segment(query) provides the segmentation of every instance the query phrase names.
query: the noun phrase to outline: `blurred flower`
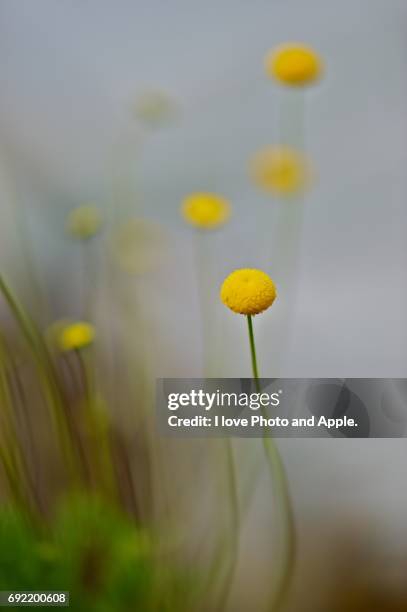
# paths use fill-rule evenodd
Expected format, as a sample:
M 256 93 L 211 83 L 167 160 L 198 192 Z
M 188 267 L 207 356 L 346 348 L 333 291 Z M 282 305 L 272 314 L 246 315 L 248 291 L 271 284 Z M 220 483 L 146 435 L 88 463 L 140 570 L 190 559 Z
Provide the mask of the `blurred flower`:
M 323 70 L 323 64 L 321 58 L 312 48 L 302 44 L 284 44 L 272 50 L 266 55 L 265 62 L 265 68 L 267 74 L 283 84 L 295 87 L 301 87 L 312 83 L 316 81 L 321 77 Z
M 64 318 L 56 321 L 49 326 L 45 332 L 45 338 L 50 347 L 55 348 L 60 348 L 60 341 L 61 335 L 66 328 L 73 322 L 69 319 Z
M 67 220 L 67 231 L 74 237 L 81 240 L 86 240 L 92 237 L 99 232 L 102 224 L 102 218 L 99 210 L 93 204 L 76 208 L 69 213 Z
M 134 274 L 142 274 L 150 271 L 158 267 L 161 261 L 165 258 L 166 242 L 166 237 L 164 232 L 160 226 L 147 220 L 134 218 L 128 220 L 117 228 L 113 233 L 112 242 L 113 257 L 118 264 L 124 271 Z
M 95 329 L 91 324 L 84 322 L 77 322 L 68 325 L 60 331 L 59 340 L 59 346 L 64 351 L 77 350 L 85 347 L 89 345 L 94 341 L 95 335 Z
M 254 269 L 240 269 L 231 273 L 223 282 L 220 295 L 222 302 L 233 311 L 240 314 L 249 315 L 255 315 L 262 312 L 271 306 L 277 295 L 275 286 L 272 280 L 267 274 L 260 270 Z
M 288 147 L 269 146 L 257 152 L 251 161 L 250 166 L 250 172 L 253 181 L 257 186 L 273 195 L 287 197 L 297 195 L 305 191 L 311 184 L 313 175 L 311 163 L 307 157 L 302 153 L 294 148 Z
M 164 92 L 158 91 L 147 91 L 140 95 L 136 101 L 134 111 L 137 118 L 142 122 L 150 127 L 156 127 L 167 124 L 176 116 L 177 108 L 175 101 Z
M 186 197 L 183 202 L 181 211 L 184 218 L 189 224 L 201 229 L 213 229 L 223 224 L 229 219 L 231 212 L 231 208 L 229 202 L 224 198 L 215 194 L 209 193 L 193 193 Z

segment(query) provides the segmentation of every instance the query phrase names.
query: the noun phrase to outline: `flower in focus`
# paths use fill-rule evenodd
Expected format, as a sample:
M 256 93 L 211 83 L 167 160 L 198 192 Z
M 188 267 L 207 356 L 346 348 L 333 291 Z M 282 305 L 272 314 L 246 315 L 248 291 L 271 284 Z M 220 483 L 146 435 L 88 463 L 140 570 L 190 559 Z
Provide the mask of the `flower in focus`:
M 223 224 L 229 219 L 231 212 L 231 208 L 228 200 L 218 195 L 211 193 L 198 192 L 191 194 L 184 199 L 181 211 L 184 218 L 189 224 L 201 229 L 213 229 Z
M 323 64 L 321 58 L 312 48 L 302 44 L 284 44 L 272 50 L 266 55 L 265 62 L 266 73 L 273 78 L 285 85 L 296 87 L 301 87 L 312 83 L 316 81 L 321 77 L 323 70 Z
M 313 174 L 311 164 L 308 158 L 302 153 L 294 148 L 288 147 L 269 146 L 257 152 L 251 161 L 250 166 L 250 172 L 253 182 L 259 187 L 265 191 L 277 196 L 281 196 L 285 197 L 294 196 L 305 191 L 311 184 Z
M 113 256 L 116 262 L 125 272 L 133 274 L 142 274 L 156 269 L 165 258 L 165 253 L 167 245 L 166 235 L 160 226 L 150 221 L 135 218 L 128 220 L 124 223 L 118 226 L 114 232 L 112 240 L 112 248 Z
M 67 231 L 74 237 L 81 240 L 86 240 L 92 237 L 98 233 L 102 224 L 102 218 L 99 209 L 91 204 L 73 209 L 68 216 L 67 221 Z
M 233 311 L 240 314 L 249 315 L 255 315 L 262 312 L 271 306 L 277 295 L 275 286 L 272 280 L 267 274 L 260 270 L 254 269 L 240 269 L 231 273 L 224 281 L 221 288 L 220 296 L 223 303 Z
M 135 115 L 141 122 L 150 127 L 157 127 L 168 123 L 176 116 L 177 108 L 175 102 L 172 98 L 165 93 L 160 91 L 146 91 L 139 96 L 135 104 L 134 111 Z
M 60 330 L 59 339 L 59 343 L 60 349 L 64 351 L 79 350 L 91 344 L 95 338 L 95 330 L 93 326 L 86 322 L 79 321 L 66 326 Z

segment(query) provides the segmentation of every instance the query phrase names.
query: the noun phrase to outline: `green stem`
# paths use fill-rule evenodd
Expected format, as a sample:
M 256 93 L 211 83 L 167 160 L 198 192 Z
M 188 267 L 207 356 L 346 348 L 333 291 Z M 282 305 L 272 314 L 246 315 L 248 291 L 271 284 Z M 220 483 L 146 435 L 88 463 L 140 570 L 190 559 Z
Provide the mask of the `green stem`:
M 272 247 L 269 257 L 273 264 L 274 269 L 278 270 L 284 282 L 284 301 L 283 316 L 275 342 L 275 347 L 273 359 L 273 371 L 276 377 L 280 376 L 290 339 L 291 322 L 295 313 L 296 297 L 299 281 L 301 239 L 303 230 L 304 204 L 302 192 L 292 196 L 288 202 L 286 198 L 279 197 L 274 234 L 272 238 Z M 280 95 L 279 110 L 280 114 L 279 123 L 279 146 L 289 146 L 303 155 L 306 150 L 306 99 L 304 90 L 293 91 L 283 89 Z
M 117 494 L 114 472 L 109 424 L 108 418 L 102 406 L 98 406 L 97 397 L 97 390 L 94 379 L 93 364 L 90 354 L 83 349 L 76 349 L 75 354 L 78 362 L 85 400 L 83 412 L 87 421 L 89 445 L 92 447 L 92 455 L 96 471 L 96 478 L 103 491 L 116 502 Z
M 3 277 L 0 274 L 0 291 L 9 307 L 20 330 L 32 354 L 34 363 L 35 363 L 45 398 L 49 406 L 51 415 L 53 418 L 61 441 L 61 445 L 65 453 L 68 463 L 69 469 L 73 478 L 75 478 L 75 456 L 64 410 L 64 406 L 54 365 L 39 331 L 34 323 L 21 306 Z
M 240 528 L 240 519 L 238 487 L 234 455 L 232 441 L 228 438 L 223 439 L 226 463 L 228 494 L 230 505 L 230 521 L 225 531 L 224 538 L 222 538 L 209 575 L 208 586 L 216 579 L 216 575 L 221 572 L 223 560 L 223 545 L 225 541 L 228 548 L 228 557 L 226 561 L 226 567 L 225 574 L 216 606 L 216 612 L 222 612 L 225 610 L 232 587 L 239 554 Z
M 270 602 L 269 607 L 270 612 L 276 612 L 280 610 L 285 601 L 292 579 L 295 565 L 296 549 L 296 537 L 294 517 L 289 489 L 285 469 L 278 449 L 272 438 L 265 433 L 263 437 L 263 445 L 273 482 L 273 486 L 282 524 L 282 528 L 280 532 L 282 549 L 279 556 L 280 560 L 280 570 L 277 583 Z
M 207 244 L 207 240 L 208 236 L 205 236 L 202 231 L 198 230 L 195 234 L 194 239 L 196 275 L 197 282 L 199 309 L 201 328 L 202 350 L 202 363 L 203 377 L 210 378 L 211 362 L 209 355 L 209 350 L 211 329 L 209 308 L 208 295 L 210 291 L 208 283 L 207 255 L 208 251 Z
M 270 612 L 277 612 L 284 603 L 292 579 L 295 562 L 296 548 L 296 541 L 294 517 L 286 473 L 278 448 L 273 439 L 269 430 L 265 429 L 263 435 L 263 446 L 272 479 L 275 499 L 282 523 L 281 536 L 282 549 L 279 557 L 280 561 L 280 569 L 276 584 L 272 594 L 269 606 Z M 252 320 L 251 315 L 247 315 L 253 375 L 257 391 L 260 392 L 260 385 Z M 263 408 L 263 417 L 267 416 Z
M 279 144 L 283 146 L 289 146 L 301 150 L 305 150 L 305 96 L 303 91 L 297 91 L 285 90 L 281 92 L 279 108 Z
M 252 315 L 247 315 L 248 328 L 251 354 L 252 365 L 253 375 L 257 391 L 260 391 L 260 386 L 258 368 L 257 363 L 256 350 L 254 336 L 252 320 Z

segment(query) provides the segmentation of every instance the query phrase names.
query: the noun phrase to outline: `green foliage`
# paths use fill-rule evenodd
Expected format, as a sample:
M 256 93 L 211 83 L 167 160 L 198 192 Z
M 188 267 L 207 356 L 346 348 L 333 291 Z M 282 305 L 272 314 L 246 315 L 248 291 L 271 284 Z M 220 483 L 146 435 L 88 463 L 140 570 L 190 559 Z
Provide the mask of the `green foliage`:
M 164 568 L 158 562 L 151 537 L 133 524 L 131 520 L 115 509 L 95 498 L 77 497 L 64 503 L 57 512 L 51 524 L 46 527 L 31 524 L 20 512 L 10 507 L 0 509 L 0 590 L 57 590 L 70 591 L 70 609 L 79 612 L 98 612 L 139 610 L 143 612 L 172 612 L 185 609 L 189 582 L 174 569 Z

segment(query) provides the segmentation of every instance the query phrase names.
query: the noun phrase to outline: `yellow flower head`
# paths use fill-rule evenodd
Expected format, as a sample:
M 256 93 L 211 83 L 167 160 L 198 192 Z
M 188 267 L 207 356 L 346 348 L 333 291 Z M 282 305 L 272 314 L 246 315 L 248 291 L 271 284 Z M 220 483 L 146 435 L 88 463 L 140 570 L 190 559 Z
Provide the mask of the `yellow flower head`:
M 185 198 L 182 204 L 182 214 L 185 220 L 190 224 L 201 229 L 213 229 L 223 224 L 229 219 L 231 212 L 231 208 L 229 202 L 224 198 L 215 194 L 201 192 L 203 193 L 194 193 Z
M 275 286 L 272 280 L 267 274 L 260 270 L 254 269 L 240 269 L 231 273 L 224 281 L 221 288 L 220 296 L 223 303 L 236 313 L 247 315 L 255 315 L 262 312 L 271 306 L 277 295 Z
M 59 340 L 59 347 L 64 351 L 79 350 L 89 345 L 94 341 L 95 335 L 95 329 L 91 324 L 84 322 L 78 322 L 67 325 L 60 331 Z
M 251 162 L 250 167 L 250 172 L 253 181 L 257 186 L 273 195 L 281 197 L 288 197 L 297 195 L 304 192 L 311 185 L 313 172 L 310 161 L 304 154 L 297 150 L 287 146 L 281 147 L 273 146 L 269 146 L 256 153 Z
M 266 73 L 280 82 L 285 85 L 295 87 L 301 87 L 312 83 L 316 81 L 322 76 L 323 68 L 323 64 L 321 58 L 312 48 L 302 44 L 284 44 L 272 50 L 266 55 L 265 62 Z
M 122 270 L 130 274 L 142 274 L 153 271 L 158 268 L 166 258 L 168 247 L 168 240 L 165 232 L 161 226 L 156 223 L 144 219 L 132 218 L 121 224 L 114 230 L 111 244 L 113 257 L 115 261 Z
M 156 127 L 167 124 L 176 116 L 177 110 L 176 104 L 174 100 L 164 92 L 156 90 L 144 91 L 138 98 L 135 105 L 134 110 L 135 115 L 141 122 L 150 127 Z
M 81 240 L 86 240 L 97 234 L 101 227 L 102 223 L 102 218 L 99 210 L 94 205 L 86 205 L 88 206 L 83 206 L 73 209 L 69 215 L 67 221 L 67 231 L 74 237 Z

